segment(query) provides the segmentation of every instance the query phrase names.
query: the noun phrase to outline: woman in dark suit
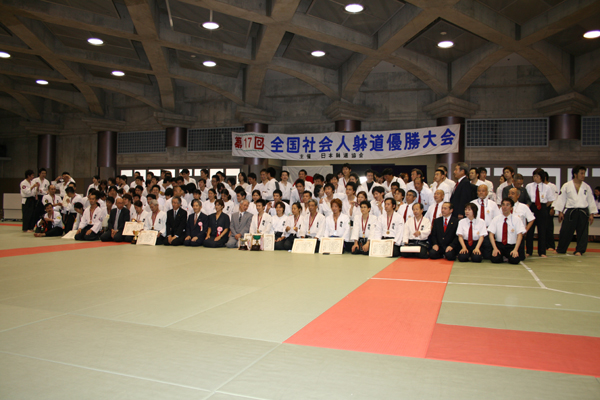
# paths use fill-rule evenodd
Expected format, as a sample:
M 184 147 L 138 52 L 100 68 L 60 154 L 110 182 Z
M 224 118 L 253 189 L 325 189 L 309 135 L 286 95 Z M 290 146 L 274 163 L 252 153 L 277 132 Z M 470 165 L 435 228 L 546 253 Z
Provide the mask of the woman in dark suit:
M 193 213 L 190 214 L 187 221 L 186 230 L 187 235 L 184 241 L 184 246 L 194 246 L 192 247 L 202 246 L 205 240 L 208 228 L 208 216 L 201 212 L 202 205 L 200 200 L 194 199 L 192 202 Z
M 204 242 L 204 247 L 216 248 L 217 247 L 224 247 L 228 240 L 228 236 L 230 223 L 230 219 L 228 215 L 223 212 L 224 204 L 222 200 L 219 199 L 214 202 L 216 212 L 212 214 L 208 217 L 208 225 L 207 238 Z

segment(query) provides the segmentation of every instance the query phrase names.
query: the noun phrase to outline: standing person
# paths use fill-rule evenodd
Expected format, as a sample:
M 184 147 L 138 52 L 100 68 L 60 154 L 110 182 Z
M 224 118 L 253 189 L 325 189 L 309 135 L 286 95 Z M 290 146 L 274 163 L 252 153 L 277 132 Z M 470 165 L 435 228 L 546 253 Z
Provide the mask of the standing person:
M 422 204 L 425 212 L 429 209 L 430 205 L 435 204 L 433 193 L 430 189 L 426 187 L 421 177 L 416 177 L 413 182 L 414 189 L 413 189 L 416 193 L 417 199 L 416 197 L 416 202 Z
M 587 168 L 580 165 L 573 167 L 572 174 L 573 179 L 562 186 L 559 196 L 553 203 L 555 210 L 559 212 L 558 220 L 562 223 L 559 236 L 559 243 L 557 249 L 557 253 L 564 254 L 567 250 L 574 233 L 577 232 L 577 245 L 574 255 L 579 256 L 583 255 L 587 249 L 589 226 L 593 224 L 593 215 L 598 213 L 593 194 L 590 186 L 584 182 Z
M 520 260 L 520 256 L 518 250 L 523 239 L 523 236 L 526 231 L 521 219 L 516 215 L 512 214 L 514 202 L 511 198 L 505 198 L 501 204 L 502 214 L 496 217 L 488 227 L 488 231 L 493 249 L 491 259 L 492 263 L 502 263 L 505 257 L 510 264 L 519 264 Z
M 458 256 L 458 260 L 461 262 L 466 262 L 470 260 L 472 262 L 479 263 L 483 260 L 482 247 L 484 242 L 484 238 L 488 236 L 487 228 L 484 220 L 480 218 L 475 218 L 479 211 L 477 205 L 474 203 L 470 203 L 465 206 L 465 217 L 458 224 L 457 234 L 459 239 L 458 240 L 461 247 Z
M 458 162 L 454 170 L 454 175 L 457 180 L 457 183 L 455 187 L 450 201 L 454 206 L 453 215 L 461 220 L 464 216 L 463 214 L 466 204 L 468 203 L 473 199 L 472 194 L 471 184 L 467 176 L 469 168 L 467 164 L 463 162 Z
M 366 176 L 367 180 L 363 183 L 361 184 L 357 190 L 357 192 L 359 192 L 364 191 L 367 195 L 368 200 L 371 201 L 374 199 L 372 191 L 374 187 L 381 186 L 376 182 L 374 180 L 374 176 L 375 172 L 371 169 L 366 170 Z
M 346 164 L 343 164 L 341 172 L 343 176 L 339 177 L 339 184 L 337 190 L 338 193 L 345 194 L 346 190 L 346 186 L 350 181 L 351 168 L 349 164 L 345 163 Z
M 40 185 L 40 183 L 32 183 L 34 176 L 34 170 L 27 170 L 25 173 L 25 179 L 20 184 L 20 192 L 22 199 L 22 219 L 23 223 L 22 228 L 23 232 L 31 233 L 36 222 L 35 220 L 36 192 Z
M 45 168 L 40 168 L 38 171 L 38 176 L 32 180 L 32 185 L 39 184 L 34 191 L 36 199 L 36 205 L 35 212 L 34 221 L 38 221 L 45 213 L 45 209 L 44 204 L 42 200 L 44 195 L 48 194 L 48 190 L 50 183 L 46 178 L 47 172 Z
M 440 217 L 442 214 L 442 209 L 444 202 L 445 197 L 445 193 L 442 189 L 438 189 L 433 193 L 434 202 L 429 208 L 425 216 L 430 220 L 433 224 L 436 218 Z
M 497 204 L 500 205 L 504 197 L 502 197 L 504 188 L 508 186 L 513 188 L 513 181 L 515 173 L 514 169 L 510 166 L 506 166 L 503 170 L 503 174 L 504 182 L 501 182 L 497 189 L 496 194 L 497 200 Z
M 289 181 L 289 172 L 285 170 L 281 172 L 279 186 L 282 193 L 281 197 L 284 202 L 288 204 L 290 204 L 290 199 L 292 191 L 294 187 L 292 183 L 290 182 Z
M 219 247 L 224 247 L 227 242 L 229 237 L 230 219 L 223 211 L 224 205 L 223 201 L 219 199 L 215 201 L 215 212 L 209 215 L 207 237 L 204 242 L 204 247 L 216 248 Z
M 453 189 L 453 185 L 449 185 L 444 179 L 445 175 L 445 171 L 439 167 L 434 174 L 434 182 L 429 189 L 434 193 L 438 190 L 442 190 L 444 194 L 443 202 L 449 202 L 452 194 Z
M 519 254 L 521 260 L 524 260 L 526 257 L 525 245 L 527 234 L 533 225 L 535 220 L 535 216 L 527 205 L 520 202 L 519 197 L 520 191 L 516 188 L 511 188 L 509 191 L 508 197 L 513 200 L 514 204 L 513 209 L 513 214 L 519 217 L 525 227 L 525 231 L 523 239 L 520 246 L 518 250 Z M 532 248 L 527 248 L 527 254 L 530 255 L 534 252 Z
M 555 252 L 556 250 L 556 245 L 554 235 L 554 222 L 555 210 L 553 204 L 549 206 L 549 216 L 547 225 L 546 236 L 546 249 Z M 553 190 L 555 201 L 559 194 L 557 186 L 549 180 L 549 175 L 545 170 L 544 172 L 543 182 L 550 187 L 550 189 L 552 192 Z
M 452 216 L 453 206 L 450 202 L 444 202 L 441 208 L 441 217 L 434 220 L 433 219 L 430 238 L 431 247 L 429 255 L 431 259 L 438 259 L 445 258 L 449 261 L 454 261 L 457 256 L 459 245 L 457 234 L 457 229 L 459 225 L 459 222 L 457 218 Z M 438 190 L 442 193 L 441 196 L 443 196 L 443 190 Z
M 549 211 L 553 201 L 556 199 L 554 192 L 549 186 L 543 183 L 544 171 L 540 168 L 533 171 L 533 182 L 528 184 L 526 187 L 529 197 L 533 201 L 530 205 L 530 209 L 535 217 L 534 224 L 528 231 L 526 240 L 527 254 L 532 256 L 533 250 L 533 242 L 535 229 L 537 226 L 538 236 L 538 255 L 541 257 L 546 257 L 546 241 L 547 227 L 550 216 Z

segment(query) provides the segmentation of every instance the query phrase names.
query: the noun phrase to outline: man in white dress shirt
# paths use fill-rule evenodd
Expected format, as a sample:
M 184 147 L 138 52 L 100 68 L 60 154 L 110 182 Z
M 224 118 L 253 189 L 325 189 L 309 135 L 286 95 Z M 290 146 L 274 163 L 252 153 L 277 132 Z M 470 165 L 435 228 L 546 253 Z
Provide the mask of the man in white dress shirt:
M 449 202 L 452 194 L 453 186 L 448 184 L 446 179 L 444 182 L 445 172 L 443 169 L 439 168 L 435 171 L 434 178 L 434 182 L 430 188 L 434 194 L 438 190 L 442 190 L 444 193 L 444 201 Z
M 512 214 L 514 203 L 512 199 L 508 198 L 503 200 L 501 204 L 502 214 L 496 217 L 492 222 L 488 228 L 491 243 L 493 248 L 492 255 L 492 263 L 502 263 L 505 257 L 510 264 L 519 264 L 520 258 L 518 250 L 526 231 L 521 219 L 516 215 Z
M 598 212 L 591 187 L 584 181 L 587 168 L 583 166 L 579 165 L 573 168 L 572 173 L 573 179 L 562 186 L 559 196 L 553 203 L 555 210 L 559 212 L 558 221 L 562 223 L 559 238 L 559 243 L 557 249 L 557 253 L 564 254 L 567 250 L 574 233 L 577 232 L 577 245 L 574 255 L 579 256 L 583 255 L 587 249 L 589 226 L 593 224 L 593 215 Z

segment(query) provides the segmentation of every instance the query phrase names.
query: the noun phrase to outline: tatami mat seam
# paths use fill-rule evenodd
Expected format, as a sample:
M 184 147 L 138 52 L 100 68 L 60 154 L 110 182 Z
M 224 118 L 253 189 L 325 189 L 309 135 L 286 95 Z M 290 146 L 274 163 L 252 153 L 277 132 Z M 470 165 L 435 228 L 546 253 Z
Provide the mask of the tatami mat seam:
M 62 314 L 34 321 L 20 325 L 9 328 L 2 330 L 0 330 L 0 333 L 3 333 L 12 330 L 24 327 L 30 325 L 45 321 L 59 317 L 61 317 L 69 314 L 65 313 Z
M 451 301 L 445 300 L 441 302 L 444 303 L 467 304 L 481 305 L 488 306 L 495 306 L 512 307 L 525 308 L 540 309 L 553 310 L 570 311 L 581 312 L 600 313 L 600 311 L 586 310 L 575 309 L 565 308 L 554 308 L 546 307 L 532 306 L 516 305 L 496 304 L 476 302 L 456 301 Z

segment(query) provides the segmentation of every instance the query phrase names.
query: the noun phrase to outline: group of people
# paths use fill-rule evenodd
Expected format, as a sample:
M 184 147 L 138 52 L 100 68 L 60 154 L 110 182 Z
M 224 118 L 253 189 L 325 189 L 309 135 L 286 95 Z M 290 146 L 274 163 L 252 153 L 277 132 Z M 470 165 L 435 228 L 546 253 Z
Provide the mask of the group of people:
M 547 249 L 555 249 L 552 216 L 557 213 L 562 224 L 557 253 L 565 253 L 575 230 L 578 238 L 576 256 L 586 252 L 589 226 L 598 212 L 595 195 L 584 181 L 586 168 L 582 166 L 573 167 L 573 179 L 563 185 L 560 194 L 543 169 L 535 169 L 532 182 L 523 187 L 523 177 L 508 166 L 504 168 L 503 182 L 495 192 L 484 168 L 469 168 L 466 163 L 457 163 L 453 171 L 455 181 L 451 180 L 445 167 L 436 169 L 431 187 L 426 183 L 422 171 L 416 168 L 396 178 L 391 168 L 380 173 L 368 169 L 364 183 L 347 163 L 338 174 L 308 176 L 302 169 L 296 181 L 290 183 L 288 171 L 282 171 L 277 182 L 275 168 L 262 169 L 259 178 L 253 173 L 229 177 L 220 172 L 209 178 L 205 168 L 197 182 L 185 168 L 176 178 L 163 170 L 160 177 L 149 173 L 145 179 L 137 173 L 129 185 L 126 175 L 104 181 L 95 176 L 84 196 L 77 194 L 77 184 L 67 171 L 50 184 L 42 167 L 37 176 L 29 169 L 20 185 L 23 205 L 23 231 L 34 232 L 35 237 L 60 236 L 74 229 L 76 240 L 92 240 L 131 242 L 133 237 L 122 234 L 127 221 L 143 222 L 145 230 L 157 231 L 156 245 L 220 247 L 236 248 L 245 234 L 275 234 L 275 250 L 291 250 L 297 238 L 317 238 L 317 253 L 321 238 L 344 238 L 344 251 L 354 254 L 369 254 L 371 240 L 391 239 L 394 243 L 393 257 L 397 256 L 480 262 L 485 258 L 495 263 L 517 263 L 533 254 L 534 231 L 537 227 L 539 256 L 545 257 Z

